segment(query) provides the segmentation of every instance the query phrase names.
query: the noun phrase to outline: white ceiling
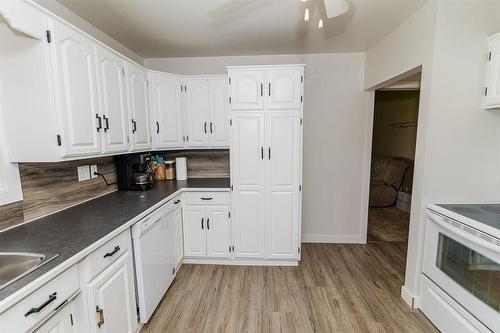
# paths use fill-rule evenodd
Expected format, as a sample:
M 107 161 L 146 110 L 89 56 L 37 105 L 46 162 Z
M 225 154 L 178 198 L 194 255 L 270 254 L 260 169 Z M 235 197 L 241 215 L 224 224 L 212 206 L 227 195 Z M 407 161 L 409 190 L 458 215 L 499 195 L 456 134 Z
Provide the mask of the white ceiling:
M 144 58 L 161 57 L 172 57 L 238 55 L 349 52 L 364 52 L 404 21 L 428 0 L 349 0 L 350 10 L 344 15 L 330 19 L 324 19 L 324 29 L 318 29 L 317 24 L 320 17 L 326 18 L 323 0 L 308 0 L 304 2 L 300 0 L 56 0 Z M 304 22 L 303 17 L 306 6 L 310 11 L 311 21 Z

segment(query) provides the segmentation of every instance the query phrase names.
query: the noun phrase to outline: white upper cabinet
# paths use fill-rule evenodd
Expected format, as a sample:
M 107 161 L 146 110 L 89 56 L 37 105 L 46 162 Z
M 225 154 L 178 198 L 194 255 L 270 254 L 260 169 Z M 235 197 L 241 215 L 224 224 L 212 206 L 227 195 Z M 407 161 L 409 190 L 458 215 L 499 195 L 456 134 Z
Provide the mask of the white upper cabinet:
M 488 61 L 486 73 L 486 84 L 484 94 L 484 107 L 488 109 L 491 108 L 500 108 L 500 33 L 490 37 L 489 42 L 490 52 L 488 55 Z
M 103 153 L 112 153 L 125 152 L 129 150 L 128 137 L 129 128 L 128 123 L 128 117 L 125 70 L 126 64 L 125 60 L 109 50 L 101 46 L 96 45 L 99 82 L 99 95 L 102 123 Z
M 230 68 L 229 72 L 231 96 L 231 108 L 233 111 L 244 110 L 261 110 L 264 106 L 264 85 L 265 73 L 263 70 L 247 69 L 239 69 L 232 72 Z
M 302 72 L 302 68 L 283 68 L 281 69 L 269 69 L 266 74 L 267 84 L 267 109 L 272 110 L 282 110 L 301 109 L 302 105 L 302 83 L 303 79 Z
M 210 93 L 208 79 L 187 79 L 185 86 L 185 100 L 184 110 L 188 119 L 188 130 L 187 134 L 189 138 L 188 142 L 190 147 L 207 147 L 209 143 L 210 106 Z
M 145 69 L 130 62 L 129 61 L 127 68 L 127 78 L 129 102 L 129 113 L 131 140 L 131 150 L 136 151 L 147 150 L 151 148 L 151 140 L 149 114 L 148 91 L 147 73 Z
M 271 66 L 267 67 L 228 67 L 230 81 L 231 107 L 231 111 L 249 111 L 298 110 L 302 111 L 303 95 L 303 66 Z
M 210 147 L 229 147 L 229 130 L 228 115 L 229 111 L 228 104 L 228 82 L 227 77 L 218 78 L 209 80 L 210 96 L 210 122 L 209 126 L 210 136 Z
M 153 148 L 183 148 L 183 142 L 182 118 L 181 107 L 181 81 L 176 77 L 155 72 L 150 74 L 151 82 L 151 95 L 153 112 L 153 116 L 151 128 L 153 132 Z
M 94 48 L 93 41 L 78 31 L 58 21 L 54 21 L 53 38 L 57 79 L 57 92 L 61 123 L 60 127 L 64 129 L 61 134 L 63 144 L 64 156 L 93 155 L 101 153 L 101 138 L 100 134 L 104 125 L 101 118 L 98 105 L 96 72 Z

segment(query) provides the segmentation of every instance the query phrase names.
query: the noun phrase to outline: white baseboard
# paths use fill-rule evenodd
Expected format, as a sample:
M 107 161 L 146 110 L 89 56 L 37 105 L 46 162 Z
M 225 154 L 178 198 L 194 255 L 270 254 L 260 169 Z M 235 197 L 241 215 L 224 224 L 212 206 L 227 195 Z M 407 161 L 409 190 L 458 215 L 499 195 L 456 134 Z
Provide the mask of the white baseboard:
M 301 240 L 304 243 L 339 243 L 362 244 L 366 244 L 366 238 L 358 234 L 354 235 L 346 234 L 342 235 L 336 234 L 303 234 Z
M 403 285 L 401 288 L 401 296 L 404 301 L 412 308 L 418 308 L 416 303 L 416 297 Z
M 298 266 L 298 260 L 271 260 L 239 259 L 221 259 L 199 258 L 184 258 L 182 262 L 184 264 L 223 265 L 249 266 Z

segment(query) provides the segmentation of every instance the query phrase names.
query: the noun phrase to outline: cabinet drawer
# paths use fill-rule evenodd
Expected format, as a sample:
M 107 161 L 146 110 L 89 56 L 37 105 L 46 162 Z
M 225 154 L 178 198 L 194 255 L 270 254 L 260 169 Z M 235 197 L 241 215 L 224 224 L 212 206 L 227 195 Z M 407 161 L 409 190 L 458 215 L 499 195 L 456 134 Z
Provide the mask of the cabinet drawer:
M 185 192 L 184 195 L 184 204 L 189 205 L 225 205 L 229 204 L 229 192 Z
M 0 332 L 24 332 L 28 330 L 47 316 L 73 294 L 78 291 L 79 287 L 78 276 L 76 266 L 73 266 L 30 294 L 0 315 Z M 37 307 L 39 312 L 33 312 Z M 28 312 L 32 309 L 32 313 Z
M 471 314 L 424 275 L 422 273 L 421 278 L 421 296 L 419 300 L 419 308 L 441 332 L 463 332 L 480 333 L 478 332 L 488 333 L 492 332 Z
M 130 246 L 131 238 L 129 230 L 126 230 L 102 246 L 85 258 L 85 262 L 84 264 L 86 273 L 85 276 L 85 282 L 89 282 L 91 280 L 106 268 L 128 250 Z

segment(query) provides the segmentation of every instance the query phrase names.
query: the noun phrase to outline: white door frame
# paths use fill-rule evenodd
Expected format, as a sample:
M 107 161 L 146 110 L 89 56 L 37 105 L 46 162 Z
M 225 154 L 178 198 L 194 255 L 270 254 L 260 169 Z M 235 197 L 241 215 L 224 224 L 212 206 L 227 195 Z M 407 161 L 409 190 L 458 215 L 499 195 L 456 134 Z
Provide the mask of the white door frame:
M 417 124 L 417 133 L 416 150 L 413 180 L 413 190 L 411 202 L 410 224 L 407 251 L 407 257 L 405 271 L 405 283 L 401 289 L 401 296 L 410 307 L 417 307 L 415 300 L 418 294 L 415 294 L 419 287 L 419 281 L 423 254 L 422 247 L 424 236 L 425 223 L 419 223 L 417 220 L 424 216 L 424 205 L 422 193 L 423 185 L 423 172 L 425 156 L 425 134 L 427 126 L 427 107 L 428 100 L 423 100 L 429 98 L 426 94 L 429 87 L 425 84 L 423 66 L 419 65 L 407 71 L 367 89 L 368 96 L 366 103 L 366 110 L 367 114 L 365 126 L 365 135 L 363 166 L 361 206 L 362 207 L 361 220 L 361 236 L 366 244 L 368 225 L 368 214 L 371 164 L 375 90 L 394 82 L 422 71 L 419 104 L 419 108 Z M 413 285 L 413 291 L 406 287 L 409 281 L 417 281 L 417 286 Z M 409 267 L 415 264 L 415 260 L 409 260 L 411 256 L 415 256 L 418 267 Z M 416 250 L 416 253 L 409 253 Z

